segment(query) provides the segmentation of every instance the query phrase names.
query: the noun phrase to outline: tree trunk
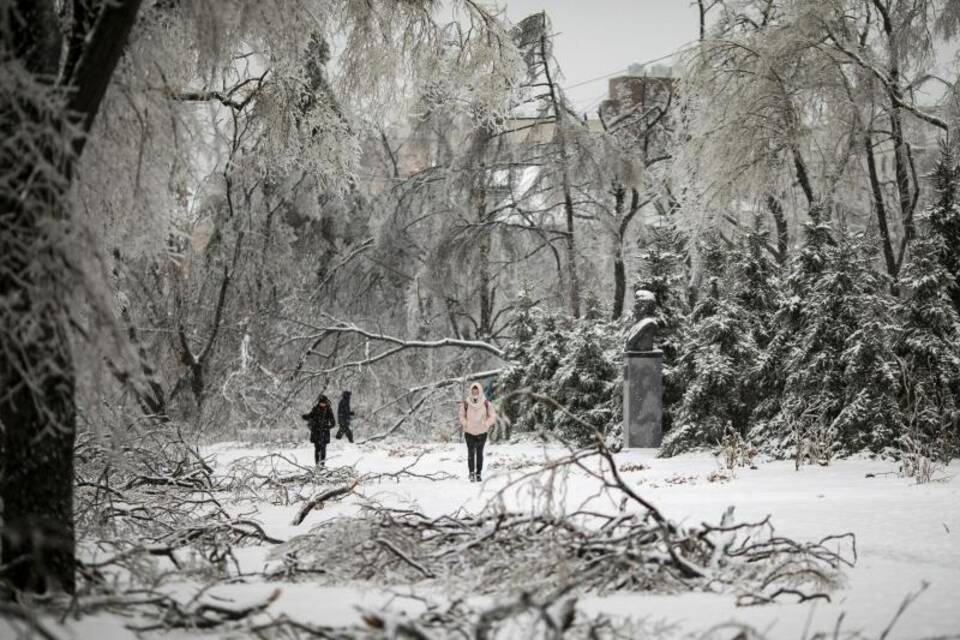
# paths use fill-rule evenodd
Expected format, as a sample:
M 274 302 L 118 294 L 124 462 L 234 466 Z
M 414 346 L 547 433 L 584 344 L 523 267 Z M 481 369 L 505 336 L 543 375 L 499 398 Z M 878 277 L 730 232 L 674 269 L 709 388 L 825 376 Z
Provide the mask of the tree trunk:
M 471 193 L 471 201 L 476 217 L 479 244 L 478 248 L 479 324 L 477 328 L 477 336 L 480 340 L 489 338 L 493 332 L 492 322 L 494 305 L 490 264 L 490 257 L 492 249 L 491 221 L 488 209 L 488 189 L 491 177 L 486 164 L 487 149 L 494 132 L 488 127 L 482 127 L 476 134 L 474 152 L 479 161 L 478 172 L 474 178 Z
M 546 35 L 540 38 L 540 53 L 555 119 L 556 137 L 559 149 L 561 168 L 561 185 L 565 218 L 565 242 L 567 266 L 568 301 L 571 315 L 575 318 L 580 317 L 580 286 L 577 266 L 575 236 L 575 216 L 569 171 L 569 161 L 564 128 L 565 113 L 560 101 L 551 73 L 547 52 Z
M 808 204 L 810 217 L 814 224 L 819 224 L 821 221 L 821 213 L 820 208 L 816 201 L 816 196 L 814 192 L 805 161 L 798 147 L 794 145 L 791 149 L 794 166 L 796 173 L 798 182 L 804 194 Z
M 625 263 L 623 257 L 623 245 L 631 222 L 636 216 L 642 207 L 651 202 L 650 197 L 641 203 L 639 193 L 636 188 L 631 188 L 631 202 L 628 210 L 624 212 L 624 206 L 626 190 L 622 185 L 616 185 L 613 192 L 615 199 L 615 218 L 616 226 L 614 234 L 614 285 L 615 289 L 612 318 L 617 321 L 622 315 L 624 308 L 624 299 L 626 295 L 626 280 Z
M 624 301 L 626 293 L 626 272 L 622 249 L 622 238 L 615 251 L 614 260 L 614 295 L 612 315 L 611 316 L 613 320 L 619 320 L 622 316 L 624 308 Z
M 898 272 L 908 245 L 914 236 L 914 228 L 913 217 L 916 203 L 911 185 L 911 178 L 912 160 L 909 145 L 904 137 L 901 111 L 897 103 L 903 99 L 899 86 L 894 84 L 890 90 L 891 100 L 890 116 L 891 132 L 891 138 L 894 145 L 894 163 L 897 188 L 900 204 L 903 233 L 895 266 Z M 892 81 L 899 76 L 892 75 Z
M 789 238 L 787 221 L 783 209 L 782 204 L 778 198 L 772 194 L 768 194 L 767 199 L 767 206 L 773 218 L 777 236 L 777 250 L 776 255 L 777 263 L 782 267 L 786 264 L 788 255 Z
M 570 310 L 571 315 L 575 318 L 580 318 L 580 286 L 577 267 L 575 239 L 574 211 L 568 178 L 564 169 L 564 203 L 566 226 L 566 247 L 568 275 L 568 291 Z
M 30 139 L 5 145 L 0 156 L 0 174 L 8 176 L 7 186 L 0 190 L 0 213 L 5 231 L 0 236 L 0 300 L 8 301 L 0 317 L 0 449 L 0 498 L 3 502 L 2 550 L 0 555 L 3 577 L 16 589 L 35 592 L 74 591 L 73 449 L 76 430 L 75 375 L 68 337 L 70 272 L 61 248 L 69 218 L 67 196 L 74 165 L 84 147 L 84 135 L 71 138 L 70 153 L 64 153 L 67 122 L 78 124 L 83 135 L 90 129 L 139 7 L 139 0 L 104 4 L 68 81 L 68 100 L 57 108 L 53 90 L 43 97 L 41 88 L 57 75 L 59 29 L 51 3 L 24 0 L 1 10 L 0 28 L 7 28 L 12 51 L 36 81 L 38 95 L 0 95 L 0 102 L 14 101 L 18 109 L 0 105 L 0 135 L 10 142 L 29 135 Z
M 8 277 L 5 273 L 0 279 L 0 296 L 18 296 L 21 302 L 8 311 L 17 318 L 35 318 L 36 325 L 20 334 L 8 335 L 8 340 L 21 343 L 23 349 L 16 355 L 6 354 L 0 365 L 3 398 L 0 402 L 0 424 L 3 428 L 3 471 L 0 489 L 3 505 L 2 565 L 7 568 L 4 577 L 16 589 L 41 593 L 62 590 L 72 594 L 74 590 L 73 456 L 76 421 L 74 401 L 74 370 L 68 342 L 55 301 L 44 296 L 34 297 L 33 283 Z M 5 233 L 2 251 L 6 252 L 12 239 Z M 36 231 L 29 225 L 24 225 L 24 234 Z
M 904 136 L 901 104 L 903 104 L 903 90 L 900 85 L 901 79 L 901 48 L 900 37 L 889 5 L 878 0 L 874 0 L 873 4 L 880 18 L 880 23 L 887 38 L 887 46 L 888 56 L 885 86 L 889 101 L 888 112 L 890 120 L 891 139 L 894 149 L 894 165 L 903 231 L 898 257 L 895 262 L 895 267 L 898 272 L 908 244 L 912 240 L 914 233 L 913 217 L 916 204 L 915 189 L 911 190 L 911 173 L 915 181 L 914 169 L 909 145 Z
M 891 241 L 882 189 L 877 171 L 872 139 L 869 133 L 864 133 L 864 148 L 873 203 L 873 207 L 876 215 L 884 259 L 888 274 L 895 282 L 898 270 Z
M 493 334 L 492 321 L 493 300 L 492 281 L 489 265 L 491 248 L 491 239 L 489 233 L 483 232 L 480 241 L 480 273 L 479 277 L 480 285 L 480 320 L 478 330 L 478 338 L 482 340 L 488 339 Z
M 626 191 L 622 185 L 616 184 L 613 189 L 614 203 L 615 230 L 613 240 L 614 297 L 612 303 L 612 320 L 619 320 L 623 313 L 626 290 L 626 276 L 623 255 L 623 235 L 619 232 L 621 218 L 622 220 Z
M 491 238 L 490 229 L 488 224 L 486 176 L 483 170 L 479 178 L 481 182 L 475 195 L 476 210 L 479 227 L 479 306 L 479 316 L 478 339 L 486 339 L 493 334 L 492 326 L 493 304 L 491 285 L 492 280 L 490 270 Z

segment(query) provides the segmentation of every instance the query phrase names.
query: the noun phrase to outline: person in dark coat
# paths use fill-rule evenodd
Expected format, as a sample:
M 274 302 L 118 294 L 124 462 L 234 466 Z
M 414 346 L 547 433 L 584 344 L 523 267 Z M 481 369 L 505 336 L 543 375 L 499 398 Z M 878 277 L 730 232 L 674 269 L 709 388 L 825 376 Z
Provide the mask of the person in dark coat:
M 330 441 L 330 430 L 336 425 L 330 401 L 322 392 L 318 398 L 316 403 L 309 413 L 301 415 L 307 422 L 310 432 L 310 441 L 314 444 L 315 452 L 315 464 L 324 465 L 326 456 L 326 448 Z
M 339 439 L 345 435 L 351 444 L 354 442 L 352 431 L 350 427 L 354 413 L 351 409 L 350 405 L 351 393 L 349 390 L 345 390 L 338 404 L 338 420 L 339 428 L 335 438 Z

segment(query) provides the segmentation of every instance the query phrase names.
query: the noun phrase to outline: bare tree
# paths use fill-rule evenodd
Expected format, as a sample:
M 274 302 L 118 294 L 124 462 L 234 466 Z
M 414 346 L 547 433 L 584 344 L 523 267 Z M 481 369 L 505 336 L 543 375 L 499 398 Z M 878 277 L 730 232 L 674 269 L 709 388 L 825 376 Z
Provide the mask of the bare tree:
M 139 9 L 139 0 L 112 3 L 73 3 L 65 25 L 66 43 L 61 45 L 61 28 L 53 3 L 4 1 L 0 6 L 2 73 L 4 85 L 0 98 L 0 134 L 4 139 L 0 170 L 4 177 L 0 200 L 4 230 L 0 244 L 0 296 L 4 301 L 0 371 L 0 416 L 3 462 L 0 496 L 3 502 L 2 564 L 9 582 L 16 588 L 32 591 L 74 590 L 73 463 L 76 411 L 73 395 L 75 380 L 67 327 L 71 319 L 69 289 L 76 276 L 67 244 L 72 217 L 67 195 L 86 140 Z
M 757 0 L 744 3 L 700 3 L 701 11 L 716 16 L 699 43 L 686 51 L 685 120 L 689 144 L 684 145 L 682 167 L 684 185 L 699 185 L 684 193 L 694 196 L 686 211 L 688 228 L 698 229 L 764 211 L 770 215 L 775 233 L 773 253 L 782 264 L 795 229 L 806 222 L 830 224 L 840 215 L 857 225 L 877 228 L 886 272 L 895 281 L 914 232 L 913 217 L 922 194 L 917 150 L 926 135 L 947 135 L 951 125 L 942 110 L 923 104 L 918 89 L 933 78 L 930 72 L 938 45 L 953 38 L 956 16 L 942 1 L 844 0 L 810 4 Z M 892 178 L 884 171 L 889 162 Z M 942 80 L 952 87 L 954 78 Z

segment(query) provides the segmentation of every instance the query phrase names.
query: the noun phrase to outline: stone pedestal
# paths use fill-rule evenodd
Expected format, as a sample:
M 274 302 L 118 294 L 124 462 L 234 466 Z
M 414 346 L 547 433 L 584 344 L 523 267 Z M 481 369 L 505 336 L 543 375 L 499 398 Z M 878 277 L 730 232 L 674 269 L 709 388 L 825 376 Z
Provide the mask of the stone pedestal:
M 662 439 L 662 352 L 658 350 L 648 351 L 626 351 L 625 356 L 623 402 L 624 446 L 630 448 L 644 448 L 659 447 Z
M 627 340 L 624 356 L 623 423 L 624 446 L 630 448 L 644 448 L 659 447 L 662 439 L 662 398 L 663 394 L 662 365 L 663 353 L 652 346 L 657 326 L 654 318 L 647 318 L 637 323 L 631 330 Z

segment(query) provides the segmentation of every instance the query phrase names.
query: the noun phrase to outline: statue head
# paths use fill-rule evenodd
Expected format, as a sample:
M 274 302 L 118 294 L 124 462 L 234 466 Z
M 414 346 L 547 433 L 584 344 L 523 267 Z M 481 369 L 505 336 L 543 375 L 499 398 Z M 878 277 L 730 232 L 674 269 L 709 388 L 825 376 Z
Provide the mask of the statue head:
M 643 289 L 638 289 L 635 293 L 635 314 L 638 320 L 654 316 L 657 305 L 655 294 L 649 290 Z

